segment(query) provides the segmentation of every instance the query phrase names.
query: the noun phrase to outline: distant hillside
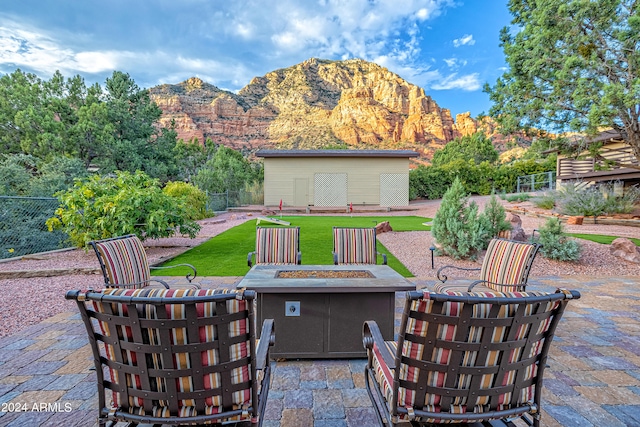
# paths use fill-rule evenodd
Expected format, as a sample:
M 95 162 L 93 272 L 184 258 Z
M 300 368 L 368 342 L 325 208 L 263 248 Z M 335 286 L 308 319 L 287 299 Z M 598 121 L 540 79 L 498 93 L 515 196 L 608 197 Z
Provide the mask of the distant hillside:
M 222 90 L 195 77 L 175 85 L 162 85 L 150 89 L 152 99 L 163 109 L 162 123 L 167 126 L 174 121 L 179 137 L 185 140 L 196 138 L 202 143 L 207 137 L 217 143 L 245 151 L 252 151 L 262 148 L 321 148 L 345 144 L 354 148 L 395 148 L 412 149 L 421 153 L 422 161 L 428 162 L 434 151 L 455 138 L 482 130 L 493 139 L 499 151 L 505 151 L 504 142 L 510 139 L 495 133 L 495 125 L 488 117 L 481 122 L 470 117 L 469 113 L 457 115 L 454 121 L 449 110 L 441 107 L 420 88 L 377 64 L 361 60 L 329 61 L 312 58 L 294 66 L 273 71 L 264 76 L 255 78 L 237 94 Z

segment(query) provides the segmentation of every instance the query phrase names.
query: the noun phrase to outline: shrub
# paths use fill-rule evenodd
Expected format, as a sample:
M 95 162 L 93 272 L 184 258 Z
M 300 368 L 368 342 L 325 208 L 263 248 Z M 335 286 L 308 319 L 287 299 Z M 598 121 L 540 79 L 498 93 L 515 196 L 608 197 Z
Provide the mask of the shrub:
M 542 209 L 546 209 L 550 210 L 554 208 L 556 204 L 557 194 L 554 192 L 547 192 L 540 196 L 536 197 L 532 199 L 533 204 L 537 207 Z
M 69 235 L 71 243 L 79 247 L 85 247 L 89 241 L 134 233 L 142 239 L 174 236 L 176 231 L 194 238 L 200 228 L 198 224 L 189 219 L 186 207 L 179 199 L 163 193 L 158 181 L 139 171 L 134 174 L 117 171 L 115 176 L 93 176 L 86 180 L 77 180 L 72 189 L 56 194 L 60 202 L 60 207 L 55 211 L 55 216 L 47 220 L 47 227 L 51 230 L 61 228 Z
M 580 258 L 581 250 L 580 244 L 575 240 L 564 235 L 564 228 L 561 222 L 558 218 L 548 218 L 539 231 L 539 242 L 542 246 L 540 251 L 543 256 L 550 259 L 561 261 L 575 261 Z
M 607 209 L 607 201 L 600 191 L 594 187 L 583 189 L 578 189 L 572 185 L 567 185 L 562 188 L 561 195 L 558 204 L 560 213 L 572 216 L 596 216 L 604 214 Z
M 490 237 L 497 236 L 502 231 L 511 230 L 511 225 L 506 219 L 506 213 L 504 207 L 499 202 L 495 194 L 491 196 L 489 201 L 485 207 L 484 211 L 481 215 L 485 217 L 488 229 L 488 234 Z
M 506 201 L 511 202 L 523 202 L 528 200 L 532 197 L 529 194 L 525 193 L 517 193 L 519 194 L 514 194 L 506 195 Z
M 445 193 L 440 206 L 434 218 L 431 231 L 434 238 L 440 246 L 440 251 L 456 259 L 474 257 L 477 251 L 484 247 L 489 238 L 487 218 L 478 214 L 478 205 L 474 202 L 468 203 L 468 198 L 460 180 L 456 178 L 449 190 Z
M 207 212 L 206 206 L 207 204 L 207 196 L 202 190 L 188 183 L 176 181 L 177 182 L 168 182 L 163 189 L 164 193 L 172 197 L 179 198 L 184 205 L 189 220 L 197 220 L 209 217 L 215 214 L 211 212 Z

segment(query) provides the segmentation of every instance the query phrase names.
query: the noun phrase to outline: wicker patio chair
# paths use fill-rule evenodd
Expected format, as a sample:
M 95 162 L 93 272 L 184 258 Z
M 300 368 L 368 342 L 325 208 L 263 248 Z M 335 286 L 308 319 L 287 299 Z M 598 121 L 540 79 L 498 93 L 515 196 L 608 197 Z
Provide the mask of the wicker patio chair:
M 456 292 L 441 294 L 424 291 L 408 291 L 397 342 L 385 342 L 375 321 L 364 322 L 363 342 L 368 354 L 368 361 L 365 371 L 366 386 L 381 425 L 394 426 L 404 421 L 414 427 L 445 423 L 495 423 L 508 418 L 524 418 L 529 425 L 539 426 L 542 383 L 547 356 L 554 332 L 568 301 L 581 297 L 577 291 L 558 290 L 554 295 L 540 292 L 524 293 L 478 293 Z
M 335 265 L 342 264 L 377 264 L 377 255 L 381 255 L 383 260 L 383 264 L 387 265 L 387 259 L 386 254 L 380 254 L 376 249 L 376 245 L 377 241 L 375 228 L 351 228 L 333 227 L 333 259 Z
M 256 247 L 255 251 L 248 254 L 247 263 L 250 268 L 252 265 L 252 258 L 255 254 L 255 264 L 301 264 L 300 237 L 300 227 L 256 227 Z
M 187 280 L 190 284 L 197 274 L 195 267 L 189 264 L 181 264 L 165 267 L 151 267 L 148 262 L 145 250 L 139 238 L 134 234 L 102 240 L 89 242 L 96 254 L 104 277 L 106 287 L 139 288 L 147 286 L 152 282 L 157 282 L 166 288 L 170 287 L 165 281 L 151 278 L 150 269 L 167 269 L 181 266 L 190 268 L 193 272 L 186 275 Z M 192 283 L 192 287 L 200 287 Z
M 520 242 L 505 239 L 493 238 L 489 244 L 481 268 L 465 268 L 449 265 L 441 267 L 437 272 L 437 277 L 440 282 L 435 284 L 434 289 L 437 292 L 469 290 L 467 291 L 496 291 L 500 292 L 515 291 L 525 291 L 531 267 L 541 245 L 537 243 Z M 453 269 L 469 271 L 480 271 L 480 279 L 462 285 L 458 279 L 452 283 L 447 283 L 448 277 L 443 273 L 449 269 Z
M 97 378 L 100 427 L 125 421 L 130 426 L 146 423 L 157 425 L 192 425 L 235 421 L 237 426 L 261 426 L 268 395 L 271 371 L 269 350 L 274 341 L 274 321 L 268 318 L 263 323 L 259 342 L 255 340 L 254 290 L 168 289 L 146 287 L 141 289 L 108 288 L 102 291 L 68 291 L 65 297 L 76 301 L 89 337 Z

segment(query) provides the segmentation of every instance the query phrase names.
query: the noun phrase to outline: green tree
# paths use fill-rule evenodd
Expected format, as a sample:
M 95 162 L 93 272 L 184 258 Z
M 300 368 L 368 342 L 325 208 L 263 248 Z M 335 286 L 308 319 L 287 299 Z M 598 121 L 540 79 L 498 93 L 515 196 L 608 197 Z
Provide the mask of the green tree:
M 164 181 L 174 177 L 177 170 L 174 160 L 173 151 L 177 140 L 175 131 L 171 129 L 158 128 L 156 125 L 163 111 L 150 99 L 148 90 L 141 90 L 128 74 L 116 71 L 111 77 L 106 80 L 106 99 L 108 121 L 113 127 L 113 139 L 107 148 L 108 154 L 100 163 L 108 170 L 117 170 L 133 172 L 139 170 L 147 172 L 150 176 L 158 178 Z
M 74 187 L 57 195 L 61 205 L 56 211 L 55 216 L 46 221 L 49 230 L 61 229 L 67 233 L 72 243 L 79 247 L 86 247 L 89 241 L 133 233 L 137 234 L 141 239 L 167 237 L 179 233 L 194 238 L 199 230 L 200 226 L 189 218 L 188 208 L 180 197 L 173 197 L 163 192 L 157 179 L 153 179 L 141 171 L 134 173 L 116 171 L 115 175 L 102 176 L 95 175 L 86 180 L 77 180 Z
M 487 234 L 491 237 L 496 237 L 500 232 L 510 230 L 512 225 L 506 220 L 506 211 L 499 201 L 495 194 L 492 194 L 481 215 L 485 217 L 488 227 Z
M 576 131 L 594 135 L 602 128 L 613 128 L 625 136 L 636 158 L 640 159 L 640 5 L 637 0 L 511 0 L 508 5 L 513 18 L 513 29 L 503 28 L 500 38 L 509 68 L 493 87 L 484 86 L 493 103 L 490 113 L 502 126 L 504 131 L 509 132 L 519 128 L 539 128 L 555 132 Z M 572 147 L 579 152 L 584 147 Z M 570 146 L 575 145 L 569 141 L 563 142 Z
M 474 134 L 457 138 L 446 144 L 444 148 L 436 151 L 431 162 L 433 166 L 441 166 L 456 160 L 461 160 L 466 162 L 471 161 L 475 164 L 479 164 L 484 161 L 491 163 L 495 163 L 499 157 L 499 153 L 493 146 L 491 139 L 487 138 L 483 132 L 478 132 Z
M 470 202 L 460 179 L 456 178 L 451 186 L 442 199 L 440 206 L 434 217 L 431 232 L 439 247 L 439 251 L 444 253 L 456 259 L 475 257 L 477 252 L 485 247 L 486 243 L 489 239 L 488 228 L 485 217 L 479 215 L 478 206 L 474 201 Z
M 243 157 L 241 153 L 225 146 L 220 146 L 216 151 L 213 157 L 199 170 L 194 179 L 194 181 L 199 188 L 214 193 L 219 193 L 227 191 L 240 191 L 245 187 L 245 183 L 251 183 L 252 181 L 260 179 L 260 170 Z

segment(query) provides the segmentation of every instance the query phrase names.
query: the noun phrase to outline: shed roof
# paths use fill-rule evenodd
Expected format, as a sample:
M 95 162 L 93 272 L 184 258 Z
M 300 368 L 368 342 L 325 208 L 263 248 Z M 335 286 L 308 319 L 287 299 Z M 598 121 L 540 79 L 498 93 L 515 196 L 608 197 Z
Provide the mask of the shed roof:
M 271 158 L 291 157 L 295 158 L 308 157 L 351 157 L 355 158 L 360 157 L 372 157 L 403 158 L 418 157 L 418 153 L 411 150 L 283 150 L 261 149 L 256 152 L 256 157 Z

